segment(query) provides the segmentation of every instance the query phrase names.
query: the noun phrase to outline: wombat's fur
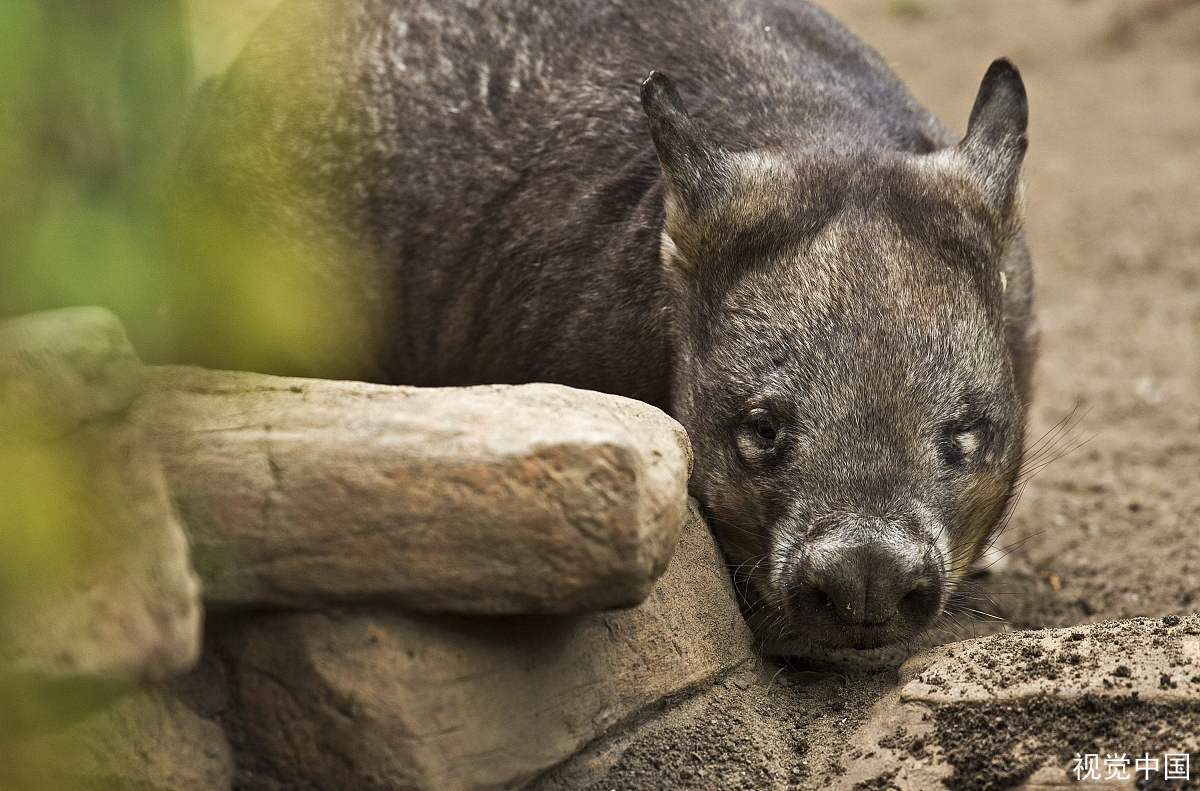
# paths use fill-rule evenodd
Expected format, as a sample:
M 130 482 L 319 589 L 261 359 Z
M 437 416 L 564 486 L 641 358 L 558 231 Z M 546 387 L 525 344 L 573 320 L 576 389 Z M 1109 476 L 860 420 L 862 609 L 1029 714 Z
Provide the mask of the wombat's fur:
M 753 625 L 771 646 L 869 647 L 913 638 L 940 613 L 948 593 L 988 543 L 1010 497 L 1021 460 L 1025 405 L 1036 343 L 1029 258 L 1020 232 L 1027 104 L 1020 76 L 1005 60 L 993 64 L 984 81 L 963 142 L 916 102 L 875 53 L 822 11 L 797 0 L 346 0 L 288 0 L 199 107 L 187 149 L 187 183 L 284 237 L 315 237 L 343 253 L 327 281 L 352 300 L 362 359 L 314 359 L 312 372 L 431 386 L 549 381 L 641 398 L 670 412 L 688 428 L 697 457 L 692 486 L 720 537 Z

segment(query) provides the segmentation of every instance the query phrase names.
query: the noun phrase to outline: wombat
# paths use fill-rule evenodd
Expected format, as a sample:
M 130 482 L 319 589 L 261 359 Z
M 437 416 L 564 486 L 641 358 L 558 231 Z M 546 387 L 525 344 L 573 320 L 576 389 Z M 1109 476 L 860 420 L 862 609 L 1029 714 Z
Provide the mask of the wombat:
M 912 640 L 938 619 L 951 592 L 987 546 L 1012 497 L 1022 457 L 1025 413 L 1036 343 L 1030 260 L 1021 230 L 1028 102 L 1017 68 L 999 59 L 986 71 L 962 140 L 917 103 L 877 55 L 825 12 L 799 0 L 286 0 L 219 83 L 204 90 L 183 153 L 187 188 L 280 239 L 311 238 L 341 254 L 314 276 L 346 300 L 359 356 L 314 353 L 306 372 L 427 386 L 546 381 L 629 396 L 659 406 L 685 425 L 695 449 L 692 489 L 720 540 L 752 625 L 767 651 L 868 648 Z

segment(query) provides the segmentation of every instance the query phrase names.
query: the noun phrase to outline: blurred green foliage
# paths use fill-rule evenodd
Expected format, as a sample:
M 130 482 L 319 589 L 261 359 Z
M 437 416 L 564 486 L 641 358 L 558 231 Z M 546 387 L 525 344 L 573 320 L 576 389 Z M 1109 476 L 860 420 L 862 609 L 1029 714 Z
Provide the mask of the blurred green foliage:
M 171 355 L 160 214 L 166 166 L 184 115 L 190 85 L 188 44 L 182 3 L 170 0 L 0 0 L 0 131 L 0 311 L 1 315 L 69 305 L 98 304 L 114 310 L 123 320 L 142 355 L 154 361 Z
M 0 0 L 0 317 L 54 307 L 95 304 L 110 308 L 124 320 L 141 353 L 151 360 L 167 359 L 171 351 L 162 209 L 171 150 L 183 119 L 190 85 L 188 40 L 182 3 L 173 0 Z M 0 412 L 0 617 L 37 601 L 38 586 L 60 586 L 114 547 L 86 541 L 86 478 L 72 437 L 52 436 L 29 421 L 29 410 Z M 0 789 L 7 791 L 65 791 L 69 788 L 74 743 L 68 738 L 50 747 L 30 735 L 48 727 L 59 713 L 91 693 L 80 689 L 69 701 L 27 679 L 0 674 Z

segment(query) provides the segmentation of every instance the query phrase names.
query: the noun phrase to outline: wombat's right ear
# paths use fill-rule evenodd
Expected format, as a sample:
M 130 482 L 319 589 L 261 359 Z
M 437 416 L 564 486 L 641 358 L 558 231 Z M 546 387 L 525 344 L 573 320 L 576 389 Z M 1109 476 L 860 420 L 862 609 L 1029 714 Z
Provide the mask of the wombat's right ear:
M 673 81 L 664 73 L 653 70 L 641 85 L 641 102 L 649 121 L 649 128 L 667 189 L 667 226 L 672 236 L 686 234 L 685 224 L 695 223 L 702 216 L 720 205 L 727 191 L 729 167 L 728 156 L 703 127 L 688 115 Z
M 1022 197 L 1021 168 L 1027 145 L 1028 106 L 1025 87 L 1018 71 L 1008 59 L 1001 58 L 993 62 L 984 77 L 970 116 L 967 133 L 957 148 L 998 217 L 1007 232 L 1015 233 L 1020 223 Z

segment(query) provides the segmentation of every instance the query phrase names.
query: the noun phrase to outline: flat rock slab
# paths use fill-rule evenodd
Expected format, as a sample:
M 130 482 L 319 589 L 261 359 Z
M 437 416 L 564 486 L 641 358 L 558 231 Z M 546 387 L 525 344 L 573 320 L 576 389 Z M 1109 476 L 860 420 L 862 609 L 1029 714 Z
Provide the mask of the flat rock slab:
M 1080 777 L 1086 781 L 1088 756 L 1095 756 L 1097 775 L 1089 781 L 1105 788 L 1135 788 L 1136 760 L 1157 761 L 1157 770 L 1148 773 L 1151 782 L 1165 783 L 1168 754 L 1190 754 L 1193 765 L 1200 758 L 1200 616 L 1108 622 L 1082 627 L 1009 633 L 943 646 L 911 659 L 901 669 L 901 687 L 881 701 L 854 740 L 849 772 L 835 784 L 840 788 L 906 789 L 945 788 L 952 789 L 1089 787 L 1075 780 L 1075 756 L 1082 758 Z M 1193 782 L 1200 778 L 1200 766 L 1190 769 Z M 1122 772 L 1121 755 L 1130 761 Z
M 152 433 L 163 457 L 171 488 L 189 530 L 207 603 L 229 607 L 315 607 L 367 601 L 386 602 L 414 611 L 468 614 L 574 613 L 632 606 L 643 600 L 668 563 L 686 516 L 690 445 L 683 429 L 658 409 L 628 399 L 547 384 L 431 389 L 275 377 L 184 368 L 152 369 L 150 390 L 138 407 L 138 421 Z
M 198 579 L 191 569 L 186 535 L 171 502 L 157 453 L 138 427 L 127 420 L 127 410 L 144 385 L 143 373 L 118 321 L 105 310 L 85 308 L 29 315 L 0 324 L 0 467 L 5 483 L 0 490 L 0 691 L 20 690 L 28 695 L 23 704 L 6 696 L 6 724 L 32 724 L 52 697 L 69 709 L 140 682 L 157 680 L 191 667 L 199 653 L 202 616 Z
M 27 764 L 40 766 L 37 787 L 67 788 L 82 791 L 111 791 L 119 788 L 140 791 L 230 791 L 235 773 L 232 752 L 220 725 L 200 717 L 166 693 L 146 689 L 128 697 L 65 731 L 20 743 L 20 751 Z
M 425 789 L 444 791 L 516 788 L 569 757 L 594 738 L 677 695 L 698 688 L 752 659 L 751 637 L 738 608 L 722 559 L 700 516 L 693 510 L 671 565 L 643 604 L 631 610 L 570 617 L 438 618 L 381 611 L 266 616 L 249 625 L 234 652 L 242 712 L 257 746 L 287 775 L 306 779 L 325 791 Z

